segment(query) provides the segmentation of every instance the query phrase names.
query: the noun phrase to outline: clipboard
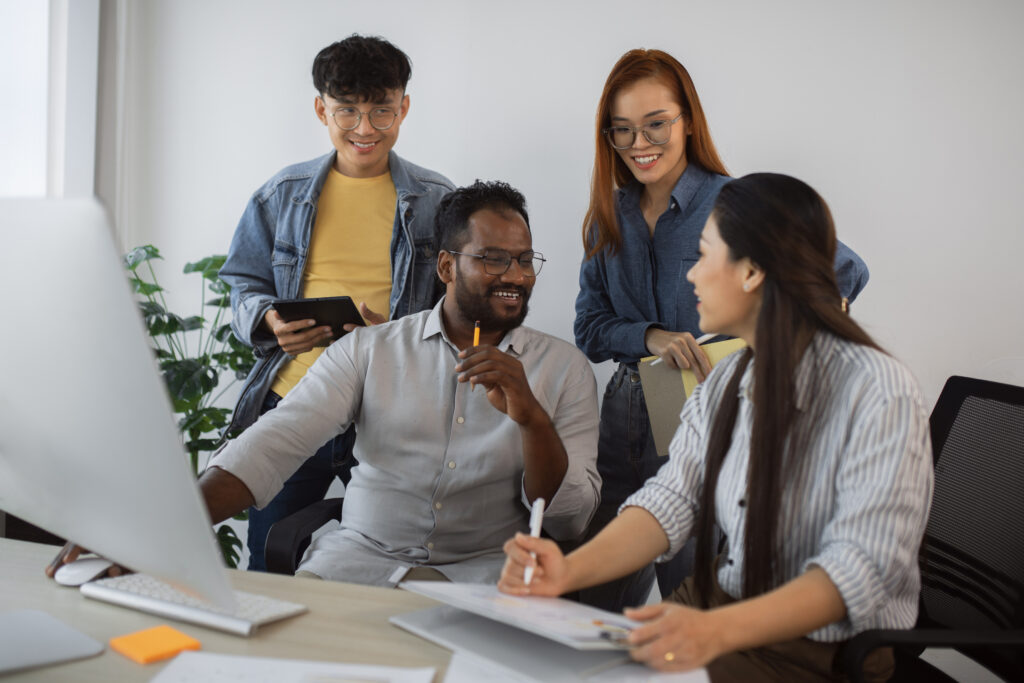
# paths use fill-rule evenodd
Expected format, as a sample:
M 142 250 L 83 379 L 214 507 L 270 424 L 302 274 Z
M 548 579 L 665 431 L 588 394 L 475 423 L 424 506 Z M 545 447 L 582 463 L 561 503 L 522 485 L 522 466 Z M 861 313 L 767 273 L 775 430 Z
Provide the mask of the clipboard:
M 680 423 L 680 415 L 686 399 L 691 394 L 698 384 L 695 374 L 690 370 L 675 370 L 662 363 L 651 366 L 658 356 L 651 356 L 641 360 L 637 365 L 651 426 L 653 439 L 659 456 L 667 456 L 671 441 Z M 746 347 L 746 342 L 739 338 L 709 343 L 701 345 L 713 367 L 723 359 L 736 351 Z

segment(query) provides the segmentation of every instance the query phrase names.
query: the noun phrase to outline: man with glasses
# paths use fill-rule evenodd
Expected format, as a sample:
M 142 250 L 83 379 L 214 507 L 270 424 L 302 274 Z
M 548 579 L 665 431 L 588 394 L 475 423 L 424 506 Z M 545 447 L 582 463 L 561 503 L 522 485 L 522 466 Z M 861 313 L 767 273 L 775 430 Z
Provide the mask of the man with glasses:
M 348 295 L 357 303 L 366 322 L 372 324 L 431 308 L 440 295 L 434 274 L 437 243 L 432 216 L 441 197 L 454 187 L 445 177 L 405 161 L 392 151 L 411 101 L 405 91 L 412 69 L 407 55 L 384 39 L 354 35 L 323 49 L 313 61 L 314 111 L 326 130 L 334 150 L 321 158 L 287 167 L 258 189 L 250 200 L 236 230 L 221 276 L 232 288 L 233 331 L 243 341 L 253 347 L 258 359 L 242 390 L 228 433 L 246 429 L 294 388 L 331 339 L 331 328 L 309 320 L 285 322 L 271 307 L 273 300 Z M 336 474 L 347 482 L 354 432 L 348 431 L 325 444 L 286 482 L 279 496 L 261 510 L 250 510 L 248 535 L 249 569 L 265 570 L 264 543 L 272 523 L 322 498 Z
M 600 482 L 596 467 L 598 413 L 595 379 L 587 360 L 572 344 L 521 325 L 544 257 L 533 249 L 524 197 L 505 183 L 477 183 L 446 195 L 436 213 L 437 232 L 442 236 L 436 271 L 447 293 L 434 308 L 381 325 L 359 328 L 326 349 L 291 393 L 215 458 L 199 482 L 213 521 L 220 521 L 251 504 L 266 505 L 285 481 L 319 444 L 354 425 L 359 435 L 354 448 L 359 463 L 347 488 L 340 527 L 315 540 L 298 573 L 328 579 L 392 586 L 407 578 L 484 582 L 497 581 L 504 559 L 501 545 L 517 531 L 526 531 L 530 506 L 536 498 L 545 498 L 544 530 L 558 541 L 580 537 L 597 505 Z M 479 325 L 479 345 L 473 342 Z

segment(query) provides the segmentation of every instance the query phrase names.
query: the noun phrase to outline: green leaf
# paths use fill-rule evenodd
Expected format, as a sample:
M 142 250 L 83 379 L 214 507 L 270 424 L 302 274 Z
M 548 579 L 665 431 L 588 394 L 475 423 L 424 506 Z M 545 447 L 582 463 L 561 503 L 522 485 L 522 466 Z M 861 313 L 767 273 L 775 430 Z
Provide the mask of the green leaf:
M 151 336 L 162 335 L 170 335 L 178 332 L 184 330 L 184 324 L 181 317 L 169 312 L 162 315 L 146 319 Z
M 164 291 L 162 287 L 155 283 L 144 282 L 138 278 L 131 280 L 134 291 L 143 295 L 148 296 L 159 292 Z
M 152 301 L 140 301 L 139 304 L 140 309 L 146 318 L 159 315 L 164 315 L 166 312 L 162 305 Z
M 223 296 L 221 297 L 207 300 L 204 305 L 211 306 L 221 308 L 226 308 L 230 307 L 230 296 Z
M 194 430 L 198 434 L 204 434 L 226 426 L 231 409 L 212 406 L 187 413 L 179 420 L 178 424 L 180 432 L 190 432 Z
M 216 533 L 219 545 L 226 565 L 230 568 L 236 568 L 240 557 L 240 551 L 242 547 L 242 543 L 233 529 L 229 526 L 225 524 L 219 527 Z
M 206 322 L 204 318 L 199 316 L 191 316 L 182 320 L 181 321 L 183 331 L 190 331 L 203 328 Z
M 212 292 L 218 294 L 229 294 L 232 288 L 225 282 L 219 278 L 211 280 L 208 284 L 208 289 Z
M 169 391 L 173 399 L 189 401 L 200 397 L 214 389 L 218 383 L 218 373 L 214 368 L 196 359 L 185 359 L 161 362 L 161 368 Z
M 198 272 L 202 273 L 204 279 L 211 280 L 219 279 L 219 272 L 226 259 L 226 255 L 213 255 L 196 262 L 186 264 L 183 270 L 184 274 Z
M 233 337 L 233 332 L 229 323 L 226 323 L 215 329 L 212 333 L 217 341 L 222 343 L 227 342 L 229 338 Z
M 131 271 L 135 271 L 140 264 L 153 259 L 162 259 L 158 249 L 152 245 L 145 245 L 135 248 L 124 255 L 123 259 L 126 268 Z
M 214 451 L 220 444 L 220 439 L 194 439 L 186 442 L 185 447 L 190 452 Z

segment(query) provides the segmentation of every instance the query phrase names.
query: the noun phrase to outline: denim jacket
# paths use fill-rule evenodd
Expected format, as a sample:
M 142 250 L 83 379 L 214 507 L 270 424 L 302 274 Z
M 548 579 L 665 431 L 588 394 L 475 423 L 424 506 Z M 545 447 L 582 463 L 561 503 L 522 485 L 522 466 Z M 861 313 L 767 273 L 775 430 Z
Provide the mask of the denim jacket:
M 613 258 L 605 252 L 583 261 L 580 272 L 574 331 L 577 346 L 595 363 L 610 359 L 629 364 L 650 355 L 644 340 L 648 328 L 654 327 L 700 335 L 694 286 L 685 277 L 699 257 L 699 238 L 719 191 L 732 178 L 712 173 L 691 162 L 673 189 L 668 209 L 659 217 L 652 237 L 639 206 L 643 186 L 634 182 L 617 191 L 616 212 L 622 232 L 622 248 Z M 852 302 L 868 281 L 869 273 L 864 261 L 846 245 L 839 241 L 835 257 L 835 266 L 840 293 Z
M 248 203 L 236 229 L 227 258 L 219 276 L 231 286 L 232 328 L 238 338 L 253 347 L 257 361 L 241 392 L 228 433 L 244 429 L 255 421 L 264 399 L 287 356 L 277 344 L 276 337 L 262 326 L 263 319 L 274 300 L 301 297 L 301 285 L 320 193 L 337 153 L 333 151 L 325 156 L 283 169 L 255 192 Z M 435 271 L 439 237 L 435 234 L 434 215 L 441 198 L 455 187 L 445 176 L 405 161 L 392 151 L 389 155 L 389 169 L 396 189 L 397 203 L 390 252 L 392 279 L 389 320 L 433 307 L 441 293 Z

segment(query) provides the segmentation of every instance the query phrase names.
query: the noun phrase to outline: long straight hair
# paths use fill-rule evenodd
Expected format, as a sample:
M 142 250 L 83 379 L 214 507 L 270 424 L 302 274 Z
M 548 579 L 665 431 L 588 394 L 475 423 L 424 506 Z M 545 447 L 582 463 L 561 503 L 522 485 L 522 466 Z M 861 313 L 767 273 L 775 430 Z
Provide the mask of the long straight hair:
M 617 253 L 622 244 L 622 236 L 615 210 L 615 190 L 628 184 L 633 178 L 633 174 L 614 148 L 610 145 L 602 131 L 611 125 L 611 105 L 620 90 L 641 80 L 651 78 L 665 85 L 671 91 L 691 129 L 684 152 L 688 163 L 695 163 L 709 171 L 724 175 L 728 173 L 715 148 L 701 104 L 691 77 L 683 65 L 670 55 L 660 50 L 634 49 L 624 54 L 614 66 L 606 81 L 598 106 L 596 119 L 595 158 L 592 178 L 590 202 L 583 224 L 583 240 L 587 260 L 606 249 L 611 256 Z
M 808 185 L 787 175 L 759 173 L 728 182 L 717 197 L 712 214 L 732 261 L 747 258 L 763 270 L 762 299 L 756 326 L 756 351 L 748 349 L 721 399 L 710 429 L 697 532 L 694 584 L 705 606 L 713 584 L 714 558 L 710 535 L 715 518 L 715 491 L 721 467 L 731 442 L 738 406 L 738 385 L 749 360 L 754 359 L 753 416 L 749 453 L 744 546 L 743 597 L 759 596 L 779 584 L 774 560 L 778 550 L 780 509 L 783 490 L 798 475 L 803 454 L 787 449 L 787 441 L 795 416 L 795 372 L 816 331 L 824 331 L 851 342 L 878 349 L 871 337 L 844 312 L 834 269 L 836 238 L 833 221 L 826 202 Z

